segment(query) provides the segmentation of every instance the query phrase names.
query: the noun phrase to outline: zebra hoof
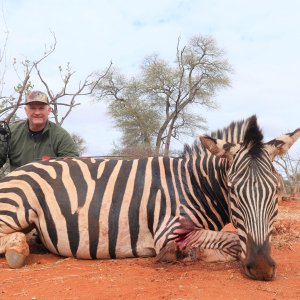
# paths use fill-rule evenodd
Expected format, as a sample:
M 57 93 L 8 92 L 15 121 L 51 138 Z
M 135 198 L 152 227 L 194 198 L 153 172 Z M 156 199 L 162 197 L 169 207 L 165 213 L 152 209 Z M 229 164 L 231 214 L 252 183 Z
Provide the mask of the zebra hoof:
M 23 267 L 25 264 L 25 262 L 26 256 L 17 252 L 14 250 L 8 250 L 5 254 L 6 259 L 9 266 L 9 267 L 14 269 Z

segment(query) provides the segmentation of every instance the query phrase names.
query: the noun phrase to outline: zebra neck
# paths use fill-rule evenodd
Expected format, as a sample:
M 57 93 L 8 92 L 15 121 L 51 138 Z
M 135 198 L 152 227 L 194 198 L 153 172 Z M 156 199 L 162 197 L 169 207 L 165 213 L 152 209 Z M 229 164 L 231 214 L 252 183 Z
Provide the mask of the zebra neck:
M 230 222 L 228 194 L 226 180 L 226 174 L 227 162 L 224 160 L 212 155 L 206 151 L 201 152 L 199 155 L 195 155 L 186 162 L 187 176 L 186 180 L 191 181 L 192 191 L 195 196 L 199 209 L 205 212 L 203 215 L 206 220 L 207 224 L 200 224 L 209 229 L 216 230 L 220 230 L 227 224 Z

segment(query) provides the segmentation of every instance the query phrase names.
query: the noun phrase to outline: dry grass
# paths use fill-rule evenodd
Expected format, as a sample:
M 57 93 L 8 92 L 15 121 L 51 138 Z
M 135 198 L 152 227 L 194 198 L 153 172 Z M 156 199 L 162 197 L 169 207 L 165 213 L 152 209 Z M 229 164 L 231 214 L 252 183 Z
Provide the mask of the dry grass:
M 300 240 L 300 204 L 299 206 L 300 195 L 281 195 L 281 199 L 279 206 L 279 213 L 277 217 L 277 220 L 274 225 L 274 229 L 272 239 L 272 243 L 275 247 L 280 248 L 286 247 L 293 250 L 293 244 Z
M 297 227 L 297 221 L 293 220 L 279 220 L 275 222 L 274 229 L 272 237 L 272 244 L 277 248 L 282 248 L 286 247 L 290 249 L 291 250 L 293 250 L 293 244 L 300 240 L 299 224 L 299 222 Z

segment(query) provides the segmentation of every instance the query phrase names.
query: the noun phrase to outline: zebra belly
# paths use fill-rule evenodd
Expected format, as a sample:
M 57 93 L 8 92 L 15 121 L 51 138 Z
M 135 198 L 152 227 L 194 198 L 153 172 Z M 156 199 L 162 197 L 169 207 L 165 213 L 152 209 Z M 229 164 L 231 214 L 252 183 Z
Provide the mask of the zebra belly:
M 86 226 L 79 226 L 67 230 L 67 227 L 57 229 L 52 231 L 45 227 L 41 227 L 39 230 L 41 239 L 45 247 L 52 253 L 67 257 L 74 257 L 82 259 L 104 259 L 119 258 L 146 257 L 155 256 L 154 243 L 153 237 L 149 231 L 140 231 L 134 248 L 131 238 L 128 227 L 119 222 L 118 230 L 111 229 L 118 226 L 108 226 L 107 223 L 99 222 L 100 226 L 97 226 L 98 222 L 90 224 L 94 229 L 94 231 Z M 56 219 L 56 224 L 61 224 L 65 219 L 60 220 Z

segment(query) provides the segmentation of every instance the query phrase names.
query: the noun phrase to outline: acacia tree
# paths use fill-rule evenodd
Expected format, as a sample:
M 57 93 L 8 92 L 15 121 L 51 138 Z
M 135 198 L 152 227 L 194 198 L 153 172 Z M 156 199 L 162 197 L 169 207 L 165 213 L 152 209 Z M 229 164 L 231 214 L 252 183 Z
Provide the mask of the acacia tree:
M 180 38 L 178 39 L 175 63 L 170 63 L 162 59 L 156 53 L 145 59 L 140 67 L 140 73 L 134 77 L 128 78 L 118 72 L 117 68 L 111 69 L 95 89 L 94 96 L 99 100 L 104 100 L 108 102 L 110 115 L 114 118 L 116 127 L 122 130 L 122 146 L 126 149 L 134 143 L 137 145 L 141 144 L 151 146 L 155 153 L 168 155 L 172 139 L 181 139 L 184 134 L 193 134 L 195 129 L 203 128 L 206 119 L 197 112 L 198 108 L 217 108 L 213 98 L 218 90 L 230 85 L 229 76 L 231 68 L 224 56 L 223 51 L 217 47 L 213 38 L 199 35 L 191 38 L 187 45 L 180 47 Z M 132 136 L 141 137 L 138 139 L 131 138 Z
M 86 147 L 84 138 L 83 138 L 79 135 L 75 133 L 72 133 L 71 136 L 75 143 L 77 149 L 77 153 L 78 151 L 79 155 L 84 155 L 82 154 L 86 151 Z
M 287 153 L 283 155 L 278 157 L 273 161 L 276 163 L 278 171 L 284 176 L 285 180 L 284 180 L 283 184 L 286 183 L 286 186 L 284 186 L 284 192 L 288 192 L 294 195 L 300 193 L 300 157 L 297 159 L 292 157 L 289 153 Z

